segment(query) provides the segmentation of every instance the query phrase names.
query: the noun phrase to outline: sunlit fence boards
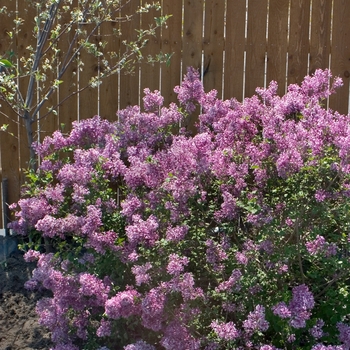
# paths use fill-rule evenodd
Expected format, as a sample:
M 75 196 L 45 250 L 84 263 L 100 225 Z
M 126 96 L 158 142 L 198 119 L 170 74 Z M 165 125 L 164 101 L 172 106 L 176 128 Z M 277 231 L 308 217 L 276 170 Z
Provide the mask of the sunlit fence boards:
M 149 40 L 144 51 L 145 56 L 160 53 L 173 53 L 170 66 L 157 63 L 150 65 L 144 62 L 136 66 L 133 75 L 116 75 L 107 79 L 96 89 L 88 88 L 78 95 L 71 96 L 75 89 L 87 83 L 89 77 L 101 69 L 101 61 L 86 54 L 84 69 L 80 71 L 74 62 L 63 77 L 63 82 L 47 104 L 52 105 L 70 96 L 57 110 L 58 114 L 42 118 L 35 126 L 36 139 L 40 140 L 62 126 L 69 132 L 72 121 L 99 115 L 110 120 L 116 120 L 116 111 L 130 105 L 138 104 L 142 99 L 144 87 L 160 90 L 164 97 L 166 105 L 177 99 L 172 87 L 179 84 L 189 65 L 200 71 L 206 92 L 216 88 L 219 97 L 226 99 L 235 97 L 239 100 L 253 95 L 257 86 L 267 86 L 271 80 L 276 80 L 279 86 L 278 93 L 283 95 L 289 83 L 300 83 L 305 75 L 312 73 L 318 68 L 330 68 L 333 75 L 342 77 L 345 85 L 328 103 L 329 107 L 342 113 L 349 113 L 350 43 L 350 1 L 346 0 L 161 0 L 162 14 L 172 14 L 167 26 L 158 31 L 157 35 Z M 27 168 L 29 155 L 23 121 L 1 100 L 0 125 L 9 123 L 8 130 L 12 134 L 0 132 L 0 179 L 8 178 L 9 202 L 19 200 L 20 185 L 24 180 L 23 169 Z M 8 0 L 5 5 L 10 9 L 17 10 L 20 17 L 27 19 L 16 36 L 15 45 L 11 47 L 7 33 L 13 26 L 11 18 L 0 14 L 0 53 L 3 57 L 10 48 L 18 57 L 27 55 L 26 47 L 32 43 L 33 13 L 27 12 L 26 2 L 21 0 Z M 118 52 L 123 49 L 122 41 L 135 39 L 137 29 L 148 27 L 160 13 L 152 12 L 140 16 L 131 21 L 119 23 L 113 22 L 103 25 L 94 39 L 96 43 L 102 40 L 107 40 L 106 50 Z M 133 13 L 144 0 L 130 0 L 122 9 L 120 15 Z M 61 51 L 67 49 L 68 41 L 61 41 Z M 116 27 L 122 31 L 122 37 L 114 35 Z M 24 81 L 21 90 L 27 89 Z M 0 218 L 0 228 L 4 219 Z M 40 116 L 45 114 L 44 108 Z

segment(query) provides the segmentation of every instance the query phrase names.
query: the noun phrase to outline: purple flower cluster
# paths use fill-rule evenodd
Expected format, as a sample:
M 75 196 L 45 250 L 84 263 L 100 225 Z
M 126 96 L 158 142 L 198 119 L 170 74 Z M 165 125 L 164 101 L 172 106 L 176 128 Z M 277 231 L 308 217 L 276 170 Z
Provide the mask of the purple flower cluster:
M 319 339 L 323 337 L 324 333 L 322 329 L 322 328 L 325 324 L 323 320 L 319 319 L 316 323 L 309 331 L 309 332 L 315 339 Z
M 171 275 L 177 276 L 178 275 L 184 270 L 184 266 L 185 266 L 189 263 L 189 259 L 186 257 L 180 257 L 179 255 L 175 254 L 170 254 L 169 258 L 169 262 L 167 268 L 167 272 Z
M 220 323 L 216 321 L 213 321 L 210 326 L 214 331 L 218 337 L 224 340 L 233 340 L 239 337 L 240 333 L 237 329 L 233 322 L 224 323 Z
M 239 269 L 235 269 L 227 281 L 221 282 L 215 290 L 216 292 L 225 291 L 229 291 L 235 287 L 236 291 L 240 289 L 240 287 L 238 283 L 240 280 L 242 276 L 242 274 L 240 270 Z
M 124 347 L 124 350 L 155 350 L 155 347 L 141 340 L 139 341 L 138 341 L 134 344 L 130 344 Z
M 337 245 L 334 243 L 330 243 L 332 244 L 327 243 L 324 237 L 319 235 L 317 235 L 315 239 L 316 240 L 309 241 L 305 243 L 307 250 L 310 254 L 311 255 L 323 254 L 327 257 L 333 256 L 337 254 Z
M 253 311 L 248 314 L 248 318 L 243 322 L 243 329 L 244 327 L 246 333 L 251 334 L 258 331 L 263 332 L 267 330 L 269 326 L 269 322 L 265 320 L 265 309 L 262 305 L 257 305 L 254 311 Z
M 105 302 L 105 312 L 108 317 L 112 319 L 117 319 L 122 317 L 127 318 L 133 315 L 139 314 L 139 306 L 137 300 L 140 296 L 138 292 L 134 289 L 130 289 L 125 291 L 120 292 L 115 296 Z
M 292 300 L 290 301 L 288 306 L 283 302 L 279 303 L 273 307 L 274 314 L 282 318 L 290 318 L 289 324 L 294 328 L 301 328 L 305 327 L 307 321 L 311 315 L 311 311 L 314 307 L 315 303 L 314 298 L 308 287 L 305 285 L 300 285 L 293 288 L 293 293 Z
M 162 323 L 164 318 L 163 312 L 165 305 L 166 300 L 166 296 L 164 292 L 161 288 L 152 288 L 146 295 L 142 301 L 141 307 L 142 317 L 142 325 L 147 328 L 155 331 L 159 331 L 162 327 Z
M 148 283 L 150 282 L 151 277 L 149 273 L 147 272 L 152 268 L 152 264 L 149 262 L 145 263 L 147 264 L 141 265 L 134 265 L 131 270 L 132 270 L 132 272 L 135 276 L 135 283 L 138 287 L 139 286 L 143 283 L 147 284 Z

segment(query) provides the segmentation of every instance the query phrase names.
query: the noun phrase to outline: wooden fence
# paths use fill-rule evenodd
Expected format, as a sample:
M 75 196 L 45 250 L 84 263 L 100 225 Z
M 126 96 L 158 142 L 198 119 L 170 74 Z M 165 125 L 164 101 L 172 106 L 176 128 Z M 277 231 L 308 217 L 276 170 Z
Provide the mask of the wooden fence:
M 188 66 L 197 67 L 201 72 L 206 92 L 215 88 L 221 98 L 235 97 L 239 100 L 253 95 L 256 87 L 266 86 L 272 79 L 279 83 L 278 93 L 283 94 L 290 83 L 300 83 L 305 75 L 312 73 L 318 68 L 330 68 L 333 74 L 344 79 L 344 85 L 329 102 L 329 107 L 347 115 L 349 108 L 350 43 L 350 0 L 161 0 L 163 14 L 172 14 L 167 26 L 148 42 L 143 54 L 174 53 L 169 67 L 157 63 L 152 66 L 143 63 L 136 67 L 136 75 L 120 75 L 104 81 L 98 89 L 89 89 L 70 99 L 59 108 L 57 116 L 53 115 L 41 120 L 37 127 L 37 139 L 41 140 L 65 123 L 67 132 L 73 120 L 92 117 L 95 113 L 110 120 L 116 120 L 115 112 L 128 105 L 138 104 L 142 98 L 144 88 L 159 89 L 165 98 L 165 104 L 177 100 L 173 88 L 178 85 Z M 24 178 L 23 171 L 28 165 L 28 149 L 22 121 L 11 113 L 1 100 L 2 106 L 0 111 L 9 115 L 10 119 L 0 114 L 0 124 L 9 124 L 8 131 L 15 135 L 0 132 L 0 180 L 8 179 L 8 199 L 10 203 L 17 201 Z M 75 74 L 77 67 L 72 65 L 55 97 L 61 99 L 70 94 L 73 85 L 87 83 L 85 71 L 98 70 L 98 61 L 87 57 L 83 72 Z M 33 24 L 28 22 L 17 35 L 15 51 L 20 56 L 25 55 Z M 9 18 L 0 14 L 0 54 L 4 55 L 7 48 L 7 32 L 12 26 Z M 108 49 L 118 51 L 122 39 L 111 35 L 114 23 L 101 28 L 101 36 L 108 34 Z M 132 39 L 141 21 L 131 21 L 123 24 L 123 33 Z M 26 2 L 21 0 L 6 1 L 6 7 L 18 6 L 19 16 L 24 17 Z M 143 0 L 132 0 L 124 10 L 131 14 Z M 141 20 L 144 29 L 157 13 L 151 13 L 142 16 Z M 0 211 L 4 211 L 3 204 L 0 200 Z M 0 218 L 0 228 L 4 218 Z

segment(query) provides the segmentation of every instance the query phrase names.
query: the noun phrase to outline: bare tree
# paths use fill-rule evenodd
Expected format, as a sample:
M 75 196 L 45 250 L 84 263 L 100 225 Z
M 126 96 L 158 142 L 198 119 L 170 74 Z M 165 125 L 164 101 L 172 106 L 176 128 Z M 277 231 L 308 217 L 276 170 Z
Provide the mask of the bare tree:
M 107 38 L 103 38 L 97 43 L 94 39 L 103 23 L 133 21 L 139 14 L 148 12 L 152 9 L 160 10 L 160 3 L 146 4 L 138 7 L 135 13 L 125 14 L 122 10 L 131 0 L 32 0 L 27 3 L 36 9 L 34 18 L 26 18 L 26 24 L 32 19 L 35 45 L 27 47 L 30 53 L 28 58 L 20 57 L 15 63 L 13 58 L 16 52 L 0 59 L 0 99 L 9 105 L 14 113 L 24 120 L 30 156 L 31 167 L 36 168 L 36 156 L 32 146 L 35 139 L 33 131 L 33 124 L 39 119 L 48 117 L 56 113 L 59 106 L 66 102 L 68 98 L 81 92 L 89 87 L 95 87 L 102 83 L 103 79 L 121 71 L 132 72 L 134 66 L 143 59 L 142 51 L 149 37 L 155 35 L 156 29 L 164 25 L 170 16 L 160 16 L 155 18 L 154 25 L 137 31 L 136 39 L 131 42 L 123 41 L 123 49 L 119 52 L 106 52 L 105 48 Z M 82 54 L 85 51 L 98 59 L 102 67 L 97 75 L 89 77 L 89 82 L 84 86 L 80 86 L 62 100 L 58 100 L 56 104 L 44 109 L 50 97 L 64 80 L 67 70 L 74 62 L 81 70 L 85 62 Z M 4 5 L 0 10 L 0 15 L 13 16 L 14 24 L 13 30 L 7 34 L 12 38 L 20 30 L 24 20 L 18 17 L 18 13 L 9 11 Z M 169 63 L 170 55 L 160 53 L 155 57 L 149 57 L 150 62 L 156 61 Z M 63 42 L 69 42 L 68 46 L 63 53 L 59 45 Z M 112 35 L 121 36 L 121 31 L 118 25 Z M 26 90 L 19 89 L 20 81 L 26 81 Z M 6 124 L 2 124 L 1 130 L 6 130 Z M 36 83 L 41 82 L 39 90 Z

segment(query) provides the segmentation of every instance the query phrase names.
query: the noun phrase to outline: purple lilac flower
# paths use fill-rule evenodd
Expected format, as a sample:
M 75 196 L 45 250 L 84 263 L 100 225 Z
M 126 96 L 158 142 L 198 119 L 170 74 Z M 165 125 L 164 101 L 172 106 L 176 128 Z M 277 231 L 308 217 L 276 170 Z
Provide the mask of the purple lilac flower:
M 32 249 L 28 250 L 24 255 L 24 260 L 27 262 L 32 262 L 38 260 L 41 254 L 40 252 L 32 250 Z
M 234 312 L 238 310 L 236 309 L 238 309 L 236 304 L 228 302 L 223 302 L 222 305 L 222 309 L 228 312 Z
M 326 199 L 328 194 L 327 193 L 327 192 L 321 189 L 319 190 L 317 190 L 315 194 L 315 198 L 317 202 L 322 202 Z
M 133 220 L 133 224 L 126 227 L 126 231 L 128 239 L 131 244 L 136 244 L 140 242 L 143 242 L 151 246 L 153 246 L 159 237 L 157 232 L 158 226 L 157 218 L 152 214 L 147 220 L 143 220 L 139 215 L 133 215 L 132 220 Z
M 115 245 L 116 239 L 117 241 L 118 236 L 114 231 L 98 232 L 90 231 L 92 232 L 88 235 L 88 239 L 86 243 L 85 242 L 85 247 L 89 248 L 93 248 L 97 253 L 103 254 L 108 250 L 114 251 L 118 251 L 122 248 Z
M 327 243 L 327 245 L 326 249 L 324 253 L 326 257 L 335 256 L 337 254 L 338 248 L 336 244 L 334 243 Z
M 337 323 L 337 328 L 339 332 L 339 339 L 347 349 L 350 347 L 350 326 L 347 325 L 341 322 Z
M 280 302 L 272 308 L 274 314 L 282 318 L 287 318 L 291 317 L 291 312 L 287 305 L 283 302 Z
M 187 327 L 177 320 L 171 322 L 167 325 L 165 329 L 164 334 L 160 342 L 161 345 L 167 350 L 181 350 L 185 349 L 192 350 L 200 350 L 200 341 L 195 339 L 190 333 Z
M 24 288 L 31 291 L 37 290 L 39 287 L 39 282 L 36 280 L 32 279 L 27 281 L 24 283 Z
M 336 255 L 337 251 L 337 247 L 335 243 L 328 243 L 323 236 L 317 235 L 315 240 L 306 242 L 305 245 L 310 255 L 315 255 L 323 253 L 326 257 L 328 257 Z
M 215 215 L 216 219 L 220 221 L 225 219 L 232 220 L 235 216 L 237 213 L 237 206 L 236 199 L 232 194 L 225 190 L 222 194 L 223 202 L 221 205 L 221 209 L 215 213 Z
M 235 326 L 233 322 L 224 323 L 220 323 L 217 321 L 213 321 L 210 326 L 214 331 L 218 337 L 224 340 L 232 340 L 237 339 L 240 335 L 240 333 Z
M 88 188 L 79 184 L 75 183 L 74 185 L 73 183 L 73 190 L 72 197 L 73 201 L 74 201 L 79 204 L 83 204 L 85 200 L 85 196 L 87 196 L 90 192 Z
M 51 201 L 59 203 L 63 202 L 64 198 L 64 190 L 65 188 L 63 184 L 57 184 L 53 187 L 50 185 L 45 188 L 44 193 L 44 194 L 48 200 L 53 200 Z
M 148 344 L 142 340 L 140 340 L 133 344 L 130 344 L 124 347 L 124 350 L 154 350 L 157 349 L 153 346 L 149 344 Z
M 220 345 L 219 344 L 218 342 L 211 342 L 207 345 L 206 346 L 204 350 L 218 350 Z
M 95 116 L 90 119 L 86 119 L 79 121 L 74 121 L 72 124 L 72 130 L 65 143 L 67 145 L 74 146 L 78 146 L 84 149 L 86 146 L 97 145 L 104 142 L 105 135 L 115 132 L 116 128 L 115 124 L 111 123 L 106 120 L 101 119 L 99 116 Z
M 294 173 L 300 170 L 303 165 L 303 161 L 300 153 L 295 149 L 290 149 L 287 151 L 282 152 L 276 162 L 276 166 L 278 173 L 279 177 L 285 178 Z
M 287 338 L 287 342 L 289 343 L 293 343 L 296 339 L 296 338 L 295 334 L 290 334 Z
M 46 215 L 45 217 L 39 220 L 35 226 L 37 230 L 42 232 L 43 236 L 44 236 L 52 238 L 56 236 L 60 237 L 60 238 L 64 239 L 64 233 L 62 225 L 62 219 L 58 218 L 58 219 L 51 215 Z
M 245 330 L 248 334 L 251 334 L 258 331 L 262 331 L 262 332 L 267 330 L 269 326 L 269 322 L 265 320 L 265 309 L 262 305 L 257 305 L 254 311 L 253 311 L 248 314 L 248 319 L 243 322 L 243 326 Z
M 198 71 L 193 68 L 187 68 L 187 73 L 181 85 L 174 88 L 175 93 L 177 93 L 177 97 L 181 104 L 184 105 L 187 112 L 190 113 L 194 112 L 195 108 L 195 104 L 201 101 L 204 96 L 204 91 L 202 83 L 199 79 L 199 75 Z
M 291 218 L 287 217 L 285 221 L 286 225 L 290 227 L 293 227 L 294 226 L 294 222 Z
M 259 250 L 260 250 L 267 253 L 268 254 L 272 254 L 273 252 L 274 247 L 273 246 L 273 242 L 270 240 L 266 240 L 262 242 L 259 245 Z
M 143 283 L 147 283 L 149 282 L 151 277 L 150 277 L 149 273 L 146 272 L 152 268 L 152 264 L 149 262 L 148 262 L 143 265 L 136 265 L 131 268 L 132 272 L 135 276 L 136 285 L 139 286 Z
M 290 321 L 291 326 L 295 328 L 301 328 L 305 327 L 305 321 L 309 319 L 311 314 L 310 311 L 314 307 L 315 303 L 314 298 L 308 287 L 303 284 L 293 288 L 293 297 L 290 303 L 289 302 L 289 307 L 292 313 L 292 317 Z
M 232 289 L 234 287 L 239 287 L 238 283 L 242 277 L 242 274 L 240 270 L 238 269 L 234 269 L 236 270 L 233 270 L 231 275 L 229 279 L 227 281 L 221 282 L 217 288 L 214 290 L 217 292 L 224 291 L 228 291 Z
M 288 272 L 289 268 L 287 264 L 281 264 L 279 267 L 277 272 L 279 273 L 277 274 L 283 274 Z
M 315 302 L 312 294 L 306 285 L 300 285 L 292 289 L 293 296 L 288 306 L 283 302 L 281 302 L 274 306 L 272 309 L 275 315 L 277 315 L 282 318 L 290 318 L 290 325 L 295 328 L 301 328 L 305 327 L 305 322 L 309 319 L 311 314 L 310 310 L 314 307 Z
M 221 263 L 222 261 L 227 259 L 227 254 L 221 245 L 217 244 L 214 240 L 210 239 L 209 239 L 204 243 L 207 247 L 206 252 L 206 259 L 209 264 L 211 264 L 216 271 L 222 270 L 223 266 Z
M 103 319 L 100 322 L 100 324 L 96 332 L 96 335 L 99 337 L 103 337 L 110 336 L 111 334 L 111 323 L 109 320 Z
M 105 312 L 108 317 L 113 319 L 117 319 L 121 317 L 127 318 L 131 316 L 139 313 L 139 308 L 137 304 L 137 299 L 141 296 L 136 290 L 130 289 L 125 291 L 117 293 L 117 295 L 106 301 L 105 306 Z
M 80 287 L 79 291 L 82 295 L 87 296 L 94 296 L 96 300 L 96 302 L 100 305 L 104 305 L 108 298 L 108 294 L 110 290 L 110 288 L 104 284 L 102 280 L 101 280 L 97 277 L 88 273 L 83 273 L 79 275 L 79 279 Z
M 169 283 L 171 290 L 177 291 L 181 292 L 182 296 L 185 301 L 190 300 L 194 300 L 198 298 L 204 298 L 204 293 L 202 289 L 200 287 L 196 288 L 195 286 L 195 282 L 194 277 L 192 273 L 184 273 L 183 275 L 174 277 Z
M 186 226 L 177 226 L 175 227 L 169 227 L 166 232 L 166 238 L 171 241 L 178 242 L 182 240 L 186 235 L 188 231 L 188 227 Z
M 159 331 L 162 327 L 162 322 L 164 317 L 163 312 L 165 306 L 166 300 L 166 296 L 162 289 L 158 288 L 153 288 L 148 292 L 143 300 L 141 305 L 142 317 L 142 323 L 144 327 L 151 329 L 155 331 Z
M 137 196 L 129 194 L 127 197 L 121 204 L 122 209 L 121 213 L 128 218 L 131 219 L 134 214 L 136 214 L 137 211 L 142 208 L 142 202 Z
M 249 261 L 248 257 L 243 253 L 245 252 L 236 252 L 235 255 L 236 259 L 238 263 L 243 265 L 247 265 Z
M 322 328 L 324 325 L 325 324 L 323 320 L 319 319 L 316 323 L 309 331 L 310 334 L 316 339 L 317 339 L 321 338 L 324 334 Z
M 34 227 L 36 223 L 47 215 L 53 214 L 55 210 L 53 206 L 48 203 L 47 199 L 43 198 L 30 197 L 32 198 L 20 199 L 18 202 L 18 206 L 20 207 L 20 211 L 15 214 L 20 219 L 9 224 L 9 228 L 12 228 L 15 232 L 19 234 L 26 235 L 28 229 Z
M 185 266 L 189 263 L 189 259 L 186 257 L 181 257 L 177 254 L 170 254 L 169 258 L 169 262 L 167 266 L 167 272 L 172 275 L 176 276 L 183 272 Z
M 87 340 L 88 334 L 87 327 L 89 323 L 89 318 L 90 314 L 89 311 L 85 310 L 74 316 L 72 320 L 72 324 L 73 326 L 76 330 L 76 336 L 81 339 L 83 340 Z
M 262 291 L 262 286 L 258 284 L 255 285 L 250 287 L 248 290 L 250 294 L 254 295 Z
M 73 184 L 78 182 L 79 184 L 83 186 L 87 185 L 90 181 L 92 177 L 93 171 L 92 167 L 78 166 L 74 164 L 65 164 L 59 171 L 57 175 L 57 179 L 61 182 L 60 183 L 67 187 L 68 186 L 72 186 Z
M 89 205 L 87 208 L 87 213 L 84 219 L 84 223 L 81 229 L 81 230 L 83 234 L 88 236 L 91 232 L 95 232 L 99 230 L 102 225 L 102 212 L 101 208 L 98 207 L 98 205 Z
M 156 90 L 153 92 L 149 91 L 151 90 L 145 87 L 144 92 L 145 96 L 143 98 L 143 102 L 145 111 L 148 112 L 156 112 L 163 105 L 164 99 L 158 90 Z
M 344 350 L 348 349 L 341 345 L 340 346 L 336 345 L 327 345 L 329 346 L 322 344 L 316 344 L 310 349 L 313 350 Z
M 40 324 L 48 328 L 53 329 L 58 325 L 63 328 L 66 324 L 66 323 L 60 316 L 62 315 L 61 314 L 58 309 L 57 305 L 55 305 L 54 299 L 50 298 L 43 298 L 38 301 L 38 302 L 36 306 L 36 312 L 38 313 L 39 317 L 39 324 Z
M 310 241 L 305 244 L 308 251 L 311 255 L 315 255 L 321 251 L 322 251 L 326 243 L 325 239 L 323 236 L 317 235 L 315 240 L 311 241 Z

